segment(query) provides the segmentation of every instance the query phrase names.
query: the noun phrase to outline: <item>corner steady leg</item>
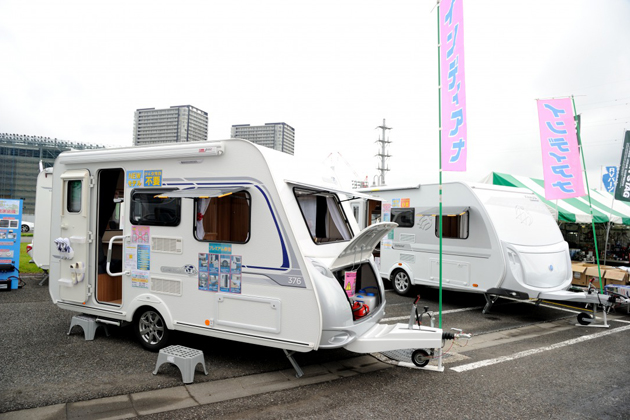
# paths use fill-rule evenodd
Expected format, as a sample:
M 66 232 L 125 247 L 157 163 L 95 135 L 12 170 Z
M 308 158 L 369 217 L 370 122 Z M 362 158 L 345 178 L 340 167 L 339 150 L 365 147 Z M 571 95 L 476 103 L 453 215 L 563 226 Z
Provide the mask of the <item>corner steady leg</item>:
M 296 372 L 296 378 L 299 378 L 303 376 L 303 372 L 302 370 L 293 357 L 294 351 L 289 351 L 285 349 L 283 349 L 284 352 L 286 356 L 292 365 Z
M 499 297 L 495 295 L 484 294 L 485 299 L 486 301 L 486 305 L 485 305 L 483 310 L 482 311 L 483 315 L 489 312 L 493 304 L 497 301 Z

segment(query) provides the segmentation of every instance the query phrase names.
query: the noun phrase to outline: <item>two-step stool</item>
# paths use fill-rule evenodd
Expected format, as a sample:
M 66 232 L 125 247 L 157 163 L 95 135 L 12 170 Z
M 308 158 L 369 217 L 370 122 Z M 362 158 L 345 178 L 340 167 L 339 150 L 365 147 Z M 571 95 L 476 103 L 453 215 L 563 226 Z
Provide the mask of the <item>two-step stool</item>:
M 157 374 L 160 366 L 164 363 L 170 363 L 176 365 L 180 370 L 183 382 L 187 384 L 194 381 L 195 368 L 200 362 L 204 369 L 205 375 L 208 375 L 202 351 L 177 345 L 172 345 L 160 350 L 153 375 Z
M 109 332 L 106 325 L 97 322 L 96 317 L 83 314 L 73 316 L 69 330 L 67 334 L 68 336 L 75 325 L 81 326 L 84 332 L 85 340 L 94 340 L 95 335 L 97 328 L 102 326 L 105 330 L 106 335 L 109 336 Z

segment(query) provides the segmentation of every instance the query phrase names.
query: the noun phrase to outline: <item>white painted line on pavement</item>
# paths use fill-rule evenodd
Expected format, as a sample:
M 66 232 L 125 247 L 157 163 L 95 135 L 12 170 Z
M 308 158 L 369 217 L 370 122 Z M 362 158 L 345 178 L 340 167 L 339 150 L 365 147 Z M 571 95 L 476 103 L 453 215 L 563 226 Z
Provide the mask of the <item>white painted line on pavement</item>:
M 565 341 L 548 346 L 524 351 L 507 356 L 503 356 L 498 358 L 486 360 L 458 366 L 450 369 L 458 372 L 463 372 L 500 363 L 517 359 L 540 353 L 547 351 L 556 349 L 605 336 L 625 331 L 630 329 L 630 325 L 590 335 L 588 335 Z

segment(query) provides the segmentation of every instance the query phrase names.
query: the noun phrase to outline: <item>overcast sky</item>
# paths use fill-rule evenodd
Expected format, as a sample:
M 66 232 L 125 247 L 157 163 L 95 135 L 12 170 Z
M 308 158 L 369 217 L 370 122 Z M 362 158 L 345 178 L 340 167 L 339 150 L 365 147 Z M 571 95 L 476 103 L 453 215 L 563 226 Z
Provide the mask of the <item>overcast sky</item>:
M 299 0 L 58 1 L 0 0 L 0 132 L 33 135 L 112 146 L 131 145 L 135 109 L 190 104 L 209 113 L 209 140 L 229 138 L 231 125 L 285 122 L 296 129 L 295 156 L 315 162 L 333 162 L 341 177 L 373 180 L 376 175 L 379 130 L 374 129 L 386 119 L 391 143 L 387 184 L 436 183 L 438 175 L 437 11 L 434 0 Z M 599 188 L 602 165 L 619 165 L 624 130 L 630 128 L 630 0 L 542 0 L 516 1 L 464 0 L 464 24 L 468 129 L 468 171 L 444 173 L 444 182 L 459 180 L 478 181 L 493 171 L 542 178 L 536 99 L 574 95 L 577 109 L 583 119 L 582 136 L 590 186 Z

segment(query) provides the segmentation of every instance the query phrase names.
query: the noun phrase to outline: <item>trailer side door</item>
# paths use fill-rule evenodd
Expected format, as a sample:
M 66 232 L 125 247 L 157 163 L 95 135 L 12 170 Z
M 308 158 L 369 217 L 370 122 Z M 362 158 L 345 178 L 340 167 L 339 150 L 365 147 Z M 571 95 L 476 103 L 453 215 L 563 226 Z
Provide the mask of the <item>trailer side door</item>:
M 86 270 L 89 255 L 88 250 L 90 238 L 90 234 L 88 230 L 90 194 L 90 172 L 86 169 L 68 170 L 61 175 L 62 187 L 62 205 L 60 223 L 62 237 L 55 239 L 53 257 L 60 259 L 60 286 L 59 295 L 62 300 L 79 303 L 83 303 L 87 300 L 88 280 Z

